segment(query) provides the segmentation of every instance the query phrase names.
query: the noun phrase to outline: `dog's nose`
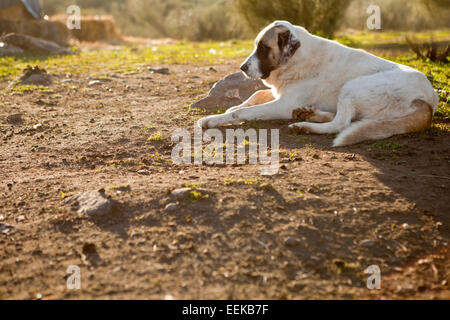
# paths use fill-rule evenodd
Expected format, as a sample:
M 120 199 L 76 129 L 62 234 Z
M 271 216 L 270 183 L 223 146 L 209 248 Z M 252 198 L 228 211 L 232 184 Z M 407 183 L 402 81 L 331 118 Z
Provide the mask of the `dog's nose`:
M 247 72 L 249 68 L 247 63 L 243 64 L 240 68 L 245 74 Z

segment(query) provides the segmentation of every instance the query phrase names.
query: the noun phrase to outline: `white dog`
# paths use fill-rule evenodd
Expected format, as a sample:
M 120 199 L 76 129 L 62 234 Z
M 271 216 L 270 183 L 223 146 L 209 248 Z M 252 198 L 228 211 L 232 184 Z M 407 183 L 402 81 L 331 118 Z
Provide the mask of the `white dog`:
M 256 120 L 297 119 L 310 122 L 298 122 L 288 126 L 295 132 L 326 134 L 339 133 L 334 142 L 333 146 L 342 146 L 357 143 L 367 139 L 383 139 L 394 135 L 424 130 L 430 126 L 432 117 L 438 106 L 439 98 L 424 74 L 412 68 L 382 59 L 364 51 L 350 48 L 333 41 L 312 35 L 303 28 L 284 21 L 277 21 L 262 30 L 256 39 L 254 51 L 240 69 L 249 77 L 263 79 L 264 83 L 272 89 L 257 92 L 243 104 L 229 109 L 225 114 L 213 115 L 199 120 L 198 125 L 204 128 L 212 128 L 231 123 L 238 124 L 243 121 Z

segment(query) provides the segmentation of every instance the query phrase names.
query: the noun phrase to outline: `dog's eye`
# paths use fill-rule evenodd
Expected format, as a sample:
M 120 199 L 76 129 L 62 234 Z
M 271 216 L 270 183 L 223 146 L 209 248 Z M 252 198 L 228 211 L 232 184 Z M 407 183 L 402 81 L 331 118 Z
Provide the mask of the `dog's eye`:
M 259 46 L 259 50 L 263 51 L 264 52 L 270 51 L 270 47 L 264 44 L 265 43 L 260 43 Z

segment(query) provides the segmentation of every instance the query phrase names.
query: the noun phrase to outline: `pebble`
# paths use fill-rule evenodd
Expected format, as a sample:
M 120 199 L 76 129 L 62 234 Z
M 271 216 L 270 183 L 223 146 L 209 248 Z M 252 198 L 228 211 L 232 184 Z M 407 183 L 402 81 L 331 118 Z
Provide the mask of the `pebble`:
M 306 285 L 302 282 L 300 281 L 296 281 L 291 284 L 292 289 L 297 290 L 295 291 L 299 291 L 305 288 Z
M 284 241 L 284 245 L 289 246 L 295 246 L 299 244 L 298 240 L 292 237 L 287 237 Z
M 77 204 L 79 213 L 84 214 L 90 216 L 102 216 L 110 213 L 114 207 L 115 201 L 111 200 L 105 195 L 104 190 L 99 191 L 96 190 L 92 191 L 88 191 L 84 193 L 68 198 L 65 201 L 66 204 Z
M 363 239 L 360 243 L 360 245 L 367 247 L 373 246 L 376 243 L 372 240 L 368 239 L 364 240 Z
M 171 192 L 171 195 L 177 198 L 181 198 L 185 197 L 186 194 L 191 191 L 191 188 L 178 188 L 180 189 L 176 189 Z
M 93 86 L 96 85 L 101 84 L 101 81 L 97 80 L 93 80 L 88 83 L 89 86 Z
M 411 228 L 411 226 L 407 223 L 403 223 L 402 226 L 403 229 L 406 230 L 412 229 Z
M 177 209 L 178 207 L 179 206 L 175 203 L 170 203 L 166 205 L 165 210 L 169 211 L 173 211 Z
M 21 216 L 18 216 L 16 220 L 18 221 L 16 222 L 21 222 L 25 220 L 25 216 L 23 215 L 19 215 Z
M 149 67 L 148 66 L 148 70 L 153 74 L 156 73 L 160 74 L 169 75 L 170 73 L 169 69 L 167 68 L 155 68 L 157 69 Z
M 3 234 L 8 234 L 13 228 L 14 227 L 5 224 L 1 224 L 0 222 L 0 233 Z
M 140 170 L 136 172 L 139 174 L 142 175 L 148 175 L 151 173 L 147 170 Z
M 16 114 L 11 114 L 7 116 L 6 120 L 8 121 L 6 122 L 12 123 L 16 123 L 22 121 L 22 118 L 23 114 L 19 113 L 14 113 Z

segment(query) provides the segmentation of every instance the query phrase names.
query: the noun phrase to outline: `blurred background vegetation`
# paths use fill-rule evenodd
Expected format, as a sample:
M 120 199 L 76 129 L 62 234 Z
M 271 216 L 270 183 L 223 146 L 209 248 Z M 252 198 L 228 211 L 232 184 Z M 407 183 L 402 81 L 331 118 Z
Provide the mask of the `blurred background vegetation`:
M 371 4 L 380 5 L 382 12 L 382 30 L 419 31 L 450 28 L 450 9 L 449 0 L 288 0 L 272 0 L 268 1 L 256 0 L 107 0 L 41 0 L 45 15 L 63 14 L 67 5 L 74 4 L 81 6 L 83 15 L 112 15 L 123 35 L 159 38 L 169 38 L 192 40 L 250 39 L 264 26 L 276 19 L 285 19 L 305 27 L 311 31 L 331 38 L 340 30 L 348 29 L 365 30 L 367 17 L 366 8 Z

